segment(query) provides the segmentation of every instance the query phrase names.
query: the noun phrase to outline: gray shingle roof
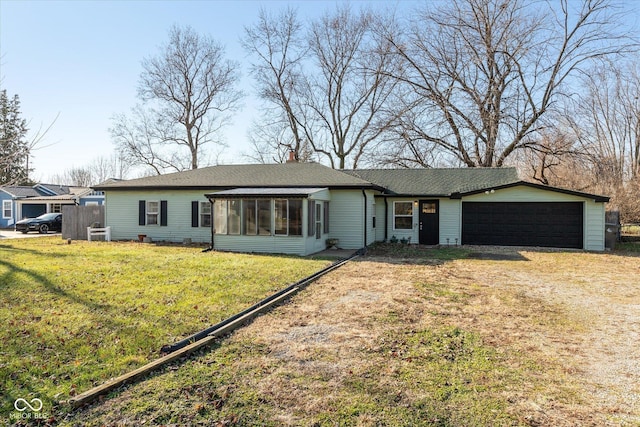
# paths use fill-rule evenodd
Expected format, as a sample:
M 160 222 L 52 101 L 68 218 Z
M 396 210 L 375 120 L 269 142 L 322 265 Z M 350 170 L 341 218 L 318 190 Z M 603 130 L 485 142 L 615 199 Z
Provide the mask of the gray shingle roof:
M 211 188 L 264 187 L 342 187 L 369 188 L 373 187 L 371 183 L 352 175 L 315 163 L 287 163 L 281 164 L 221 165 L 169 174 L 103 184 L 93 187 L 97 190 L 108 190 L 145 189 L 160 188 L 164 189 L 179 188 Z
M 450 168 L 446 169 L 368 169 L 345 171 L 347 173 L 387 189 L 391 193 L 402 195 L 448 196 L 455 193 L 463 193 L 511 184 L 519 181 L 518 175 L 515 168 Z
M 31 197 L 36 197 L 69 194 L 70 192 L 70 187 L 52 184 L 37 184 L 33 186 L 9 186 L 1 187 L 0 189 L 13 196 L 18 198 Z
M 5 186 L 0 189 L 10 195 L 18 198 L 29 197 L 41 196 L 41 193 L 37 192 L 33 187 L 29 186 Z

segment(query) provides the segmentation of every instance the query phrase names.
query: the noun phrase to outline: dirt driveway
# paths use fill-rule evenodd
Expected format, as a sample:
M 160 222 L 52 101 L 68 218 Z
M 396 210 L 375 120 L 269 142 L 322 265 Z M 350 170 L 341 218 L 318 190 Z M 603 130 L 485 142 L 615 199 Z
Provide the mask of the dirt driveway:
M 371 321 L 383 313 L 400 312 L 407 329 L 434 326 L 443 323 L 481 332 L 484 341 L 505 354 L 519 354 L 532 358 L 542 370 L 532 369 L 530 381 L 521 388 L 507 391 L 511 410 L 523 423 L 536 426 L 640 425 L 640 257 L 578 252 L 535 251 L 499 248 L 476 248 L 467 258 L 448 261 L 410 258 L 402 259 L 373 255 L 351 263 L 313 285 L 305 296 L 296 299 L 283 316 L 266 316 L 242 332 L 261 342 L 268 342 L 272 353 L 297 365 L 320 349 L 339 346 L 342 360 L 363 358 L 361 350 L 375 341 L 382 332 Z M 433 294 L 426 302 L 420 289 L 426 288 Z M 318 400 L 318 396 L 301 396 L 299 402 Z M 516 365 L 523 361 L 511 360 Z

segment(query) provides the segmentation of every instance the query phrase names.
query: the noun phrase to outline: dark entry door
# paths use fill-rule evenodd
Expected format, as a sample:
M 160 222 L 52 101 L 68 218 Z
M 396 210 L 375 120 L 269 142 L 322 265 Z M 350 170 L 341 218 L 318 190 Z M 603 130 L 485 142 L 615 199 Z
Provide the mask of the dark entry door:
M 419 205 L 419 243 L 427 245 L 435 245 L 439 243 L 439 200 L 420 200 Z

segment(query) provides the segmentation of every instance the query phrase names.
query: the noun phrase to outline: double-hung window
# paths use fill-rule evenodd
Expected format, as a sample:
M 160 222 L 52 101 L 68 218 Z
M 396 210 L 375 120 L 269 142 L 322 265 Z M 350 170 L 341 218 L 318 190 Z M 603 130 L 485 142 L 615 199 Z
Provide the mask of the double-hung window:
M 200 202 L 200 227 L 210 227 L 211 225 L 211 203 L 207 201 L 208 202 Z
M 160 211 L 160 202 L 156 201 L 146 201 L 146 225 L 157 225 L 159 224 L 158 220 Z
M 7 219 L 12 218 L 12 201 L 10 200 L 4 200 L 2 210 L 3 214 L 3 218 Z
M 394 230 L 408 230 L 412 229 L 413 219 L 413 202 L 409 201 L 410 202 L 394 202 Z
M 151 201 L 139 200 L 138 205 L 138 225 L 143 226 L 154 225 L 167 226 L 168 222 L 168 203 L 166 200 L 158 201 Z

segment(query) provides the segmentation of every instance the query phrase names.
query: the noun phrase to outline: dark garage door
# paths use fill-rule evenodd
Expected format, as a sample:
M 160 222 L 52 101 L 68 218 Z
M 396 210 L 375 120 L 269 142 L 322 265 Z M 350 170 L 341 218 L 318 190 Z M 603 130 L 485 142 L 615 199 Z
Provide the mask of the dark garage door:
M 523 202 L 506 203 L 494 202 L 463 202 L 462 207 L 462 244 L 520 246 L 530 246 L 576 248 L 583 248 L 583 204 L 579 202 L 557 202 L 553 203 Z

